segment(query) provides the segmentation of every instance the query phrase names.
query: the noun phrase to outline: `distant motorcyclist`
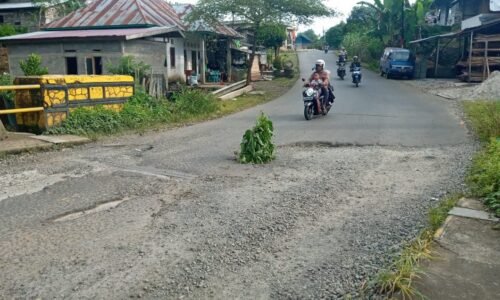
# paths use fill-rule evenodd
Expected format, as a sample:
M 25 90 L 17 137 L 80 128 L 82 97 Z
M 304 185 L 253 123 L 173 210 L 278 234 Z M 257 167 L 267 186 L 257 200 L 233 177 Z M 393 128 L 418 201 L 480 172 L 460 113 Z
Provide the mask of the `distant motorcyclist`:
M 347 61 L 347 52 L 345 48 L 343 46 L 339 52 L 339 62 L 343 62 Z
M 350 71 L 353 72 L 355 68 L 361 68 L 361 64 L 359 60 L 359 57 L 354 55 L 353 60 L 350 66 Z

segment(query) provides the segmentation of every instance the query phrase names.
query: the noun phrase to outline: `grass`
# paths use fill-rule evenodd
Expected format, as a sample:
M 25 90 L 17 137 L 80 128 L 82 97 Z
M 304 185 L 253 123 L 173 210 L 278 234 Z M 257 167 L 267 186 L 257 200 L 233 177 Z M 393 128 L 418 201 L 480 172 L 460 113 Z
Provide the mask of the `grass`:
M 282 55 L 294 63 L 295 73 L 293 78 L 277 78 L 272 81 L 262 81 L 254 83 L 256 90 L 265 92 L 261 95 L 257 94 L 245 94 L 234 100 L 222 101 L 217 100 L 210 94 L 199 90 L 187 89 L 175 96 L 173 101 L 168 101 L 164 99 L 154 99 L 143 92 L 139 91 L 125 104 L 123 110 L 119 112 L 109 110 L 101 106 L 92 108 L 80 108 L 72 112 L 69 118 L 60 126 L 49 129 L 47 133 L 52 134 L 73 134 L 86 136 L 92 139 L 96 139 L 102 136 L 111 135 L 136 131 L 142 132 L 151 129 L 180 126 L 222 117 L 269 101 L 283 94 L 291 88 L 297 80 L 299 75 L 298 66 L 298 56 L 293 51 Z
M 474 158 L 466 181 L 470 189 L 471 196 L 485 199 L 484 200 L 485 205 L 498 217 L 500 217 L 500 101 L 469 101 L 464 103 L 464 110 L 467 116 L 468 120 L 478 137 L 484 143 L 484 148 Z
M 403 299 L 412 299 L 416 297 L 422 299 L 426 298 L 422 294 L 418 292 L 414 286 L 414 282 L 421 277 L 424 273 L 418 264 L 424 259 L 432 259 L 432 253 L 431 248 L 434 234 L 443 224 L 447 217 L 448 213 L 456 204 L 462 196 L 461 194 L 456 194 L 447 197 L 436 207 L 430 210 L 428 216 L 428 226 L 412 241 L 407 244 L 392 265 L 378 274 L 375 280 L 374 284 L 378 292 L 385 295 L 389 298 L 395 296 L 398 292 Z
M 463 103 L 465 112 L 470 123 L 473 129 L 481 141 L 488 142 L 491 138 L 495 138 L 500 137 L 500 101 L 467 101 Z

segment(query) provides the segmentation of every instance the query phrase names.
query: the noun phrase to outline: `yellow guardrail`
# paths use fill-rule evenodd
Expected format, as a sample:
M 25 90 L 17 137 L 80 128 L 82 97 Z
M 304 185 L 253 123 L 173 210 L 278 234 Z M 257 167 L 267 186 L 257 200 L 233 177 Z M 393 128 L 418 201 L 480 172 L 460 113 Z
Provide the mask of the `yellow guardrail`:
M 0 110 L 0 115 L 13 114 L 21 113 L 38 112 L 44 111 L 44 107 L 33 107 L 31 108 L 26 108 L 12 109 L 8 109 Z
M 131 76 L 119 75 L 46 75 L 42 76 L 18 77 L 14 80 L 14 85 L 0 86 L 0 92 L 15 91 L 14 107 L 0 109 L 0 115 L 16 114 L 16 127 L 20 130 L 45 129 L 59 124 L 67 118 L 71 112 L 80 107 L 94 107 L 100 105 L 106 108 L 118 111 L 122 109 L 124 104 L 134 93 L 134 81 Z
M 40 89 L 41 87 L 41 85 L 35 84 L 33 85 L 12 85 L 0 86 L 0 91 L 4 91 L 21 90 L 25 90 Z

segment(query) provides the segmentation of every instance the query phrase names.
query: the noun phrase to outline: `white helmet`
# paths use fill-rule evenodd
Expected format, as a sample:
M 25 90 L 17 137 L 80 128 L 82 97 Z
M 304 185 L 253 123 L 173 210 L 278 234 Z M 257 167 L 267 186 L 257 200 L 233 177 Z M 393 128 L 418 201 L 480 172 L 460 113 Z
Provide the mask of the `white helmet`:
M 321 59 L 318 59 L 315 64 L 316 65 L 321 65 L 324 70 L 325 67 L 325 61 Z

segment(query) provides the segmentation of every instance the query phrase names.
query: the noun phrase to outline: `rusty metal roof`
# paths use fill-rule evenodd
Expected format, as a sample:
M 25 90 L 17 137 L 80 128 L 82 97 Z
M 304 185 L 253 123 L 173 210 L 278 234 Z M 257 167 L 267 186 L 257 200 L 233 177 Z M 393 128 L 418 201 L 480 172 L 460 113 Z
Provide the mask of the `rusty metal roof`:
M 72 13 L 47 25 L 45 29 L 72 29 L 76 28 L 81 29 L 123 27 L 173 26 L 175 26 L 181 29 L 185 29 L 182 21 L 174 9 L 165 0 L 95 0 L 86 7 L 79 9 Z
M 107 40 L 111 39 L 130 40 L 153 36 L 166 36 L 171 35 L 178 36 L 182 36 L 177 28 L 173 26 L 169 27 L 160 27 L 138 28 L 108 29 L 96 29 L 74 30 L 40 31 L 0 38 L 0 42 L 29 42 L 47 40 L 70 40 L 74 39 L 78 40 L 82 38 L 95 39 L 101 40 L 102 39 Z
M 221 35 L 240 38 L 243 36 L 237 32 L 237 31 L 226 25 L 222 23 L 211 25 L 206 22 L 200 20 L 194 22 L 190 24 L 185 24 L 189 31 L 208 32 L 214 32 Z M 185 20 L 188 14 L 193 10 L 194 6 L 190 4 L 179 4 L 177 3 L 172 5 L 173 8 L 182 20 Z

